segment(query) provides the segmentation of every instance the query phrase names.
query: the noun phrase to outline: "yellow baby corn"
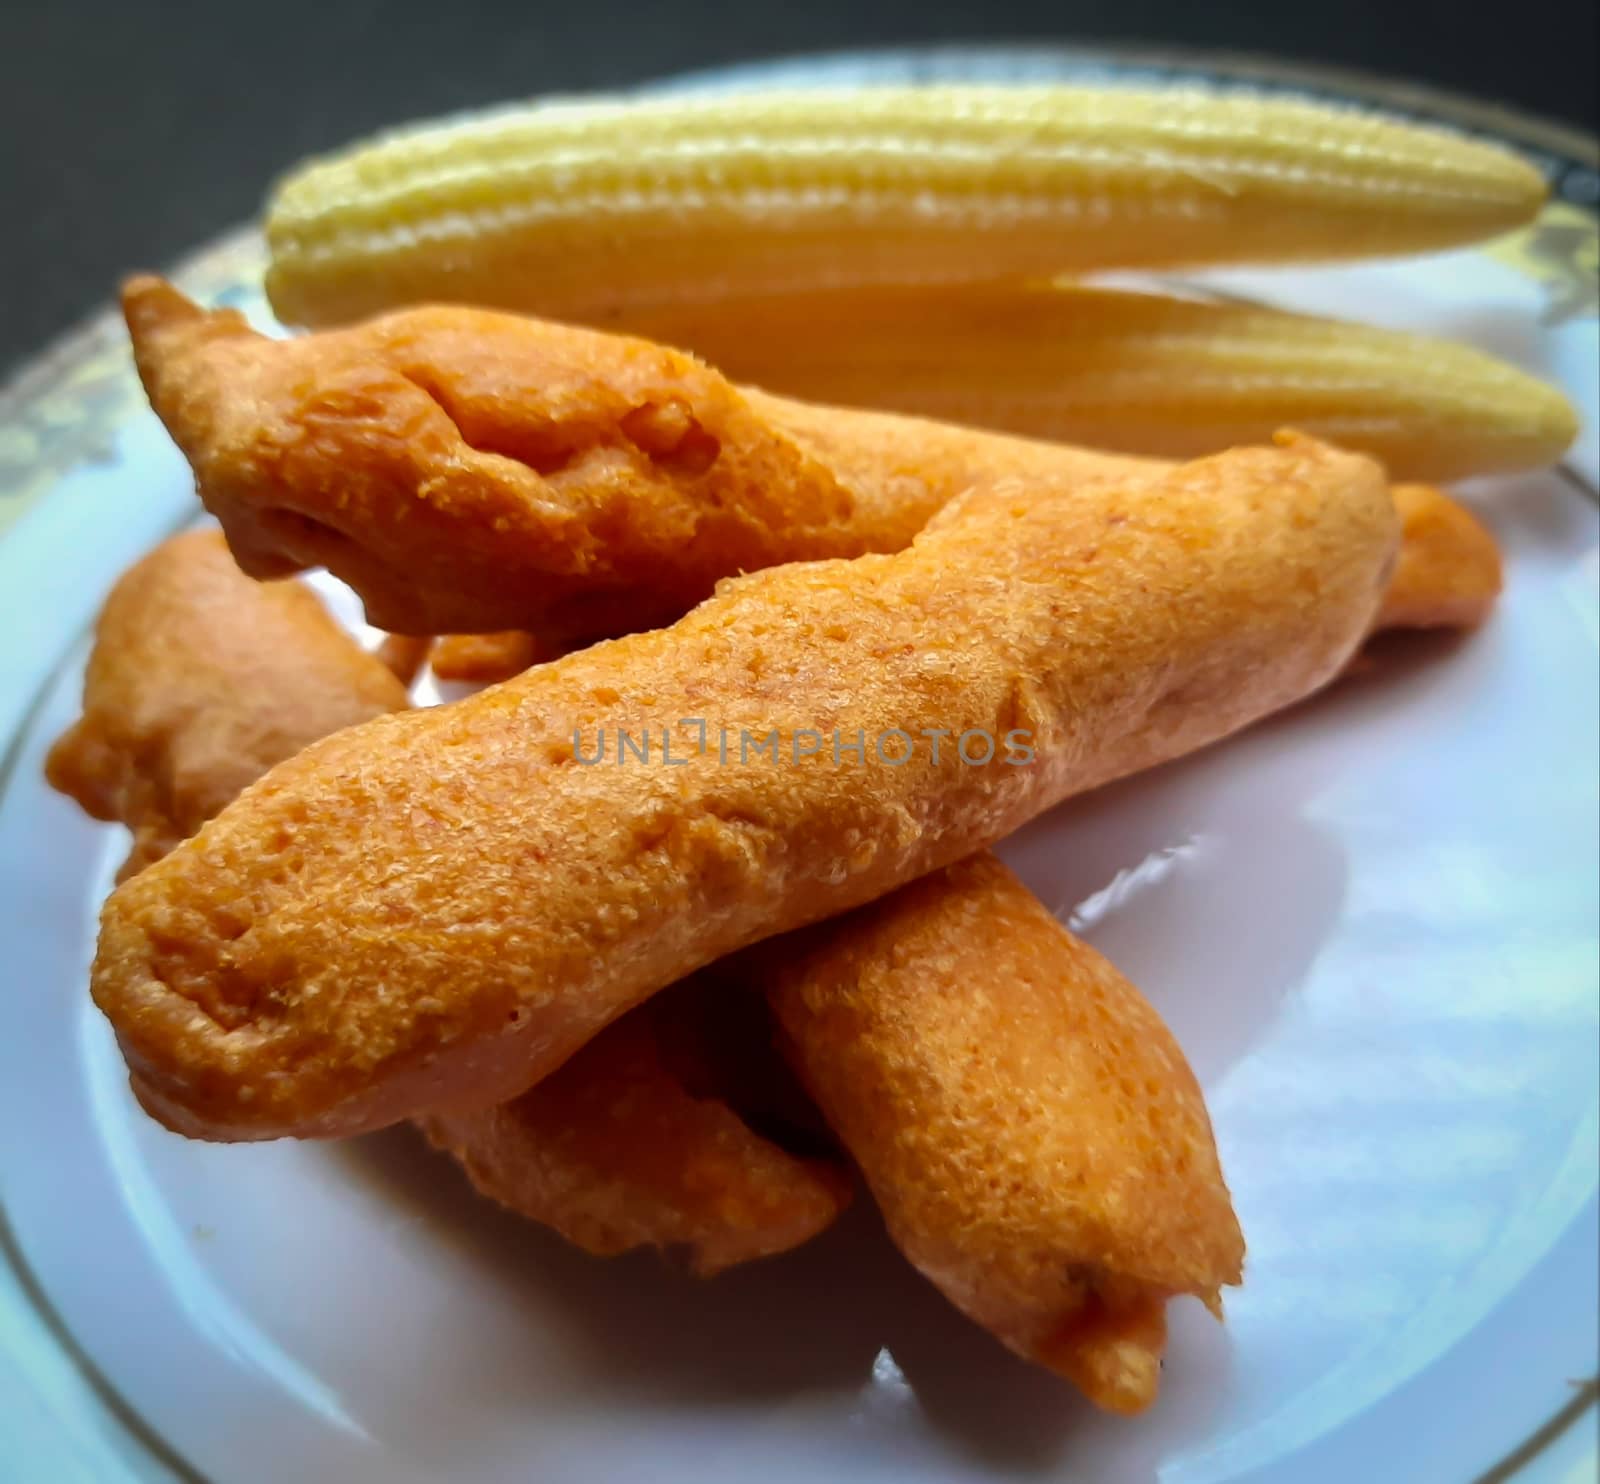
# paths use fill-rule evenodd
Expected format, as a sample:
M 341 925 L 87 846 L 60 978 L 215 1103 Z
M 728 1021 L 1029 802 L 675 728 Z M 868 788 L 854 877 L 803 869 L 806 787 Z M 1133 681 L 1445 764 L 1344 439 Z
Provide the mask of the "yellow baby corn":
M 1113 450 L 1182 458 L 1267 439 L 1285 425 L 1382 459 L 1395 479 L 1437 482 L 1540 467 L 1560 457 L 1577 432 L 1575 413 L 1559 391 L 1484 353 L 1446 341 L 1235 304 L 1202 303 L 1153 294 L 1060 285 L 1019 283 L 799 296 L 674 309 L 629 325 L 642 334 L 691 348 L 734 378 L 811 400 L 899 411 Z
M 1302 102 L 1198 92 L 938 85 L 541 104 L 460 121 L 411 128 L 304 167 L 282 184 L 268 210 L 269 298 L 285 321 L 323 325 L 426 299 L 472 302 L 596 322 L 642 309 L 735 296 L 870 285 L 950 282 L 1160 265 L 1329 259 L 1436 248 L 1490 236 L 1530 219 L 1545 195 L 1538 172 L 1507 152 L 1454 135 Z

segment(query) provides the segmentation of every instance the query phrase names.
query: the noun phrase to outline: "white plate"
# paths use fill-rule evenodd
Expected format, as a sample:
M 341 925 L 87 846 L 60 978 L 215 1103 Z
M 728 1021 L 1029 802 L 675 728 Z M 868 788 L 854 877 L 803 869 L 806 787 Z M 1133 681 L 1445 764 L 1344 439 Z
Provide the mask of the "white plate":
M 0 1172 L 0 1477 L 576 1481 L 1045 1480 L 1470 1479 L 1527 1458 L 1525 1477 L 1576 1478 L 1590 1456 L 1586 1427 L 1565 1427 L 1592 1399 L 1596 1348 L 1597 902 L 1600 512 L 1594 504 L 1597 330 L 1592 311 L 1541 321 L 1563 287 L 1560 240 L 1535 247 L 1323 272 L 1211 275 L 1230 292 L 1468 337 L 1566 385 L 1587 418 L 1584 439 L 1565 471 L 1472 491 L 1508 549 L 1510 589 L 1494 622 L 1465 643 L 1418 641 L 1376 678 L 1350 684 L 1214 752 L 1056 811 L 1006 846 L 1032 886 L 1118 962 L 1173 1024 L 1205 1085 L 1251 1255 L 1225 1329 L 1179 1305 L 1161 1401 L 1137 1422 L 1106 1419 L 969 1327 L 896 1258 L 865 1209 L 806 1250 L 702 1285 L 646 1257 L 596 1263 L 475 1199 L 453 1169 L 399 1130 L 346 1145 L 207 1146 L 166 1135 L 133 1107 L 109 1033 L 82 992 L 96 906 L 121 845 L 42 786 L 41 751 L 73 715 L 85 626 L 117 570 L 194 511 L 186 470 L 92 333 L 0 414 L 4 436 L 33 438 L 34 487 L 0 542 L 0 739 L 13 738 L 0 779 Z M 259 263 L 244 239 L 200 261 L 191 281 L 237 298 Z

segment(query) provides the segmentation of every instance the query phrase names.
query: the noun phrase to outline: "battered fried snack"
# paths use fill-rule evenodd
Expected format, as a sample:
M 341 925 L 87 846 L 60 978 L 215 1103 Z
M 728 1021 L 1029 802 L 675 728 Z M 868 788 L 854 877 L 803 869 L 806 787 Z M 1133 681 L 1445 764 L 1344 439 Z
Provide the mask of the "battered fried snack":
M 210 1139 L 351 1134 L 432 1109 L 489 1106 L 531 1087 L 623 1011 L 696 968 L 755 940 L 845 911 L 978 850 L 1064 797 L 1203 746 L 1312 691 L 1336 673 L 1371 623 L 1397 540 L 1395 513 L 1376 465 L 1303 439 L 1280 448 L 1239 450 L 1155 477 L 1052 490 L 1009 482 L 968 493 L 898 555 L 780 567 L 732 580 L 676 625 L 577 652 L 453 706 L 387 717 L 327 739 L 284 763 L 187 844 L 118 889 L 105 905 L 92 992 L 116 1028 L 139 1098 L 168 1127 Z M 736 737 L 770 738 L 794 765 L 727 764 L 713 745 L 660 766 L 661 734 L 705 716 Z M 824 738 L 872 741 L 896 728 L 913 743 L 904 765 L 858 766 L 819 756 Z M 656 739 L 657 765 L 583 762 L 619 730 Z M 965 762 L 953 738 L 988 735 L 989 764 Z M 1034 760 L 1018 767 L 1002 762 L 1020 735 Z
M 721 1008 L 699 975 L 657 996 L 615 1022 L 534 1088 L 505 1104 L 482 1111 L 426 1114 L 417 1121 L 433 1143 L 456 1157 L 481 1193 L 552 1228 L 591 1255 L 610 1256 L 644 1245 L 682 1250 L 695 1274 L 709 1277 L 733 1266 L 798 1247 L 832 1224 L 852 1198 L 851 1180 L 835 1160 L 798 1157 L 754 1130 L 720 1078 L 708 1088 L 694 1085 L 672 1054 L 687 1038 L 691 1055 L 716 1033 L 711 1021 Z M 741 1039 L 740 1054 L 771 1072 L 771 1051 L 752 1034 Z
M 1391 485 L 1391 493 L 1403 525 L 1398 560 L 1374 624 L 1374 633 L 1407 628 L 1474 628 L 1486 619 L 1503 586 L 1501 556 L 1494 536 L 1472 512 L 1432 485 Z M 498 634 L 441 636 L 433 647 L 432 668 L 441 680 L 491 683 L 510 678 L 532 664 L 539 650 L 535 636 L 513 631 Z M 817 409 L 819 425 L 827 409 Z
M 238 570 L 219 531 L 205 530 L 175 536 L 137 563 L 116 585 L 99 619 L 85 684 L 84 715 L 57 743 L 46 764 L 49 780 L 96 817 L 129 825 L 136 841 L 119 881 L 159 859 L 274 765 L 336 729 L 408 706 L 406 693 L 379 658 L 362 650 L 300 582 L 256 583 Z M 522 1099 L 474 1118 L 428 1120 L 425 1130 L 454 1154 L 484 1191 L 599 1256 L 642 1245 L 682 1247 L 695 1271 L 707 1274 L 798 1245 L 832 1223 L 850 1198 L 850 1182 L 839 1165 L 795 1158 L 747 1126 L 714 1078 L 692 1092 L 662 1049 L 672 1041 L 702 1052 L 713 1034 L 703 997 L 680 991 L 659 1012 L 654 1003 L 608 1028 L 553 1077 Z M 663 1030 L 668 1010 L 681 1022 Z
M 510 678 L 526 669 L 539 658 L 539 647 L 534 636 L 522 631 L 513 630 L 486 634 L 462 634 L 441 636 L 432 647 L 431 666 L 434 674 L 439 680 L 474 683 L 494 683 Z
M 128 878 L 187 838 L 273 765 L 328 733 L 408 706 L 406 691 L 379 659 L 362 651 L 300 582 L 252 583 L 238 571 L 221 533 L 208 528 L 173 537 L 133 566 L 115 585 L 100 615 L 85 680 L 83 716 L 54 746 L 47 760 L 47 779 L 94 818 L 127 824 L 135 841 L 117 879 Z
M 855 913 L 755 950 L 786 1056 L 860 1169 L 898 1247 L 954 1304 L 1024 1357 L 1057 1371 L 1110 1411 L 1137 1412 L 1155 1398 L 1165 1336 L 1165 1304 L 1176 1293 L 1192 1294 L 1220 1313 L 1219 1288 L 1240 1282 L 1244 1245 L 1220 1169 L 1201 1091 L 1171 1034 L 1143 998 L 1101 955 L 1069 934 L 1006 867 L 986 853 L 923 879 Z
M 902 549 L 935 511 L 965 488 L 1009 475 L 1046 481 L 1160 473 L 1171 464 L 1016 438 L 894 415 L 818 406 L 735 388 L 693 359 L 641 342 L 529 320 L 457 309 L 411 310 L 354 330 L 286 343 L 264 340 L 231 311 L 202 313 L 158 279 L 132 279 L 123 298 L 150 399 L 194 464 L 202 496 L 226 526 L 237 558 L 259 577 L 324 564 L 360 591 L 373 621 L 394 629 L 492 634 L 443 640 L 432 658 L 440 679 L 497 682 L 575 643 L 675 620 L 724 576 L 790 560 Z M 1397 605 L 1414 582 L 1425 606 L 1453 583 L 1462 593 L 1424 626 L 1481 616 L 1489 569 L 1474 521 L 1422 486 L 1396 486 L 1396 499 L 1410 498 L 1417 546 L 1439 544 L 1427 570 L 1403 563 Z M 669 423 L 669 439 L 701 449 L 688 464 L 657 445 Z M 1396 626 L 1414 626 L 1413 608 L 1396 608 Z
M 1417 628 L 1472 628 L 1484 621 L 1504 585 L 1501 557 L 1495 537 L 1472 512 L 1431 485 L 1393 485 L 1391 493 L 1403 527 L 1399 556 L 1375 624 L 1376 629 Z
M 646 342 L 491 312 L 441 307 L 404 311 L 353 329 L 276 342 L 260 336 L 234 311 L 203 312 L 158 278 L 134 278 L 122 295 L 137 362 L 150 402 L 194 467 L 200 496 L 222 523 L 239 564 L 258 578 L 324 565 L 361 594 L 371 623 L 406 634 L 533 630 L 553 653 L 581 641 L 669 623 L 707 596 L 720 578 L 785 562 L 901 550 L 941 506 L 970 485 L 1003 477 L 1078 479 L 1157 465 L 872 413 L 842 413 L 742 391 L 690 356 Z
M 851 1193 L 843 1170 L 822 1160 L 799 1160 L 754 1131 L 728 1100 L 737 1079 L 740 1103 L 753 1104 L 772 1079 L 761 1028 L 737 1025 L 736 1066 L 713 1064 L 716 1019 L 729 1020 L 730 995 L 752 1004 L 771 974 L 750 961 L 716 985 L 706 973 L 664 992 L 610 1026 L 537 1087 L 510 1103 L 476 1114 L 431 1114 L 417 1120 L 431 1140 L 457 1158 L 483 1193 L 558 1232 L 593 1255 L 610 1255 L 642 1245 L 681 1247 L 702 1276 L 798 1245 L 831 1223 Z M 309 692 L 336 696 L 342 677 L 350 676 L 350 721 L 366 716 L 365 684 L 387 689 L 395 710 L 406 704 L 364 652 L 314 602 L 298 602 L 281 584 L 255 584 L 236 569 L 218 532 L 177 536 L 141 562 L 119 585 L 99 625 L 85 705 L 104 738 L 91 757 L 114 771 L 113 808 L 149 797 L 201 717 L 212 728 L 270 717 L 272 728 L 247 728 L 258 744 L 208 800 L 219 805 L 248 762 L 261 771 L 309 743 L 340 716 L 302 703 Z M 1009 875 L 991 859 L 907 888 L 876 909 L 875 921 L 893 915 L 905 937 L 907 958 L 878 988 L 883 995 L 921 998 L 930 966 L 915 955 L 932 938 L 970 956 L 990 952 L 996 934 L 1011 935 L 1018 921 L 1040 975 L 1032 990 L 1070 1010 L 1083 977 L 1073 940 Z M 1171 1039 L 1130 987 L 1122 986 L 1126 1035 L 1154 1039 L 1176 1062 L 1178 1075 L 1138 1084 L 1136 1107 L 1183 1122 L 1192 1087 Z M 1208 1157 L 1155 1218 L 1192 1242 L 1194 1222 L 1217 1221 L 1236 1232 L 1201 1112 Z M 825 945 L 831 926 L 810 935 L 818 996 L 852 972 L 854 949 L 844 950 L 832 970 Z M 118 711 L 130 693 L 168 724 L 133 735 Z M 1213 1301 L 1218 1283 L 1237 1281 L 1237 1259 L 1190 1280 L 1192 1290 Z M 1164 1293 L 1140 1282 L 1141 1317 L 1153 1303 L 1156 1356 Z M 91 762 L 79 744 L 90 723 L 79 723 L 54 755 Z M 1041 1044 L 1037 1053 L 1071 1071 L 1072 1032 L 1056 1055 Z M 272 668 L 252 662 L 251 642 L 271 645 Z M 796 982 L 783 956 L 773 955 L 791 996 Z M 1088 1134 L 1081 1107 L 1073 1130 L 1106 1147 L 1102 1134 Z M 1134 1149 L 1119 1179 L 1142 1173 Z M 294 614 L 293 631 L 273 632 L 284 611 Z M 986 993 L 1008 999 L 1012 986 L 995 982 Z M 1055 1237 L 1070 1248 L 1078 1231 L 1068 1226 Z M 1058 1311 L 1066 1306 L 1057 1284 L 1048 1296 Z M 847 920 L 852 942 L 860 936 L 860 917 Z M 151 842 L 151 859 L 177 841 Z M 893 1175 L 885 1186 L 886 1204 L 896 1198 Z M 296 639 L 308 641 L 297 668 Z

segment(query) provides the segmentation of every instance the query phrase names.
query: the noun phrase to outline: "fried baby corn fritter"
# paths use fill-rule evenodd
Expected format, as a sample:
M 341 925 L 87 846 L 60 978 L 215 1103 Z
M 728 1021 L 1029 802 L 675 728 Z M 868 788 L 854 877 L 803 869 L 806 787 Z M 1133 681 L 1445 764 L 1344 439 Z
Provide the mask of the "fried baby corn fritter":
M 134 846 L 117 879 L 129 877 L 191 835 L 273 765 L 333 731 L 409 705 L 406 689 L 387 667 L 356 645 L 301 582 L 252 583 L 239 572 L 220 531 L 200 530 L 173 537 L 134 565 L 115 585 L 100 615 L 86 674 L 83 716 L 54 746 L 47 761 L 48 780 L 96 819 L 121 822 L 133 832 Z
M 486 634 L 457 634 L 440 636 L 433 645 L 430 662 L 433 673 L 440 680 L 467 683 L 496 683 L 523 671 L 540 658 L 536 639 L 526 632 L 513 630 Z
M 1112 967 L 1060 927 L 992 857 L 977 857 L 740 967 L 751 991 L 763 984 L 790 1032 L 788 1050 L 870 1179 L 898 1245 L 966 1312 L 1016 1349 L 1072 1378 L 1099 1406 L 1134 1411 L 1154 1398 L 1168 1293 L 1185 1290 L 1214 1303 L 1217 1286 L 1237 1280 L 1240 1243 L 1197 1089 L 1166 1029 Z M 680 1246 L 703 1275 L 801 1243 L 827 1223 L 848 1194 L 842 1177 L 813 1160 L 798 1179 L 790 1156 L 754 1133 L 722 1096 L 684 1085 L 662 1039 L 702 1038 L 711 1003 L 689 982 L 619 1020 L 530 1093 L 496 1109 L 419 1119 L 432 1141 L 451 1151 L 484 1193 L 601 1256 L 641 1245 Z M 279 668 L 288 683 L 229 689 L 238 659 L 250 635 L 267 635 L 283 586 L 245 582 L 213 532 L 179 537 L 141 564 L 137 598 L 121 597 L 102 624 L 88 709 L 105 719 L 138 665 L 146 698 L 206 695 L 215 708 L 289 719 L 306 691 L 286 649 Z M 1436 490 L 1396 487 L 1406 532 L 1379 624 L 1475 622 L 1498 586 L 1498 564 L 1489 535 Z M 982 1070 L 941 1060 L 940 1011 L 967 1026 L 985 1052 Z M 1078 1085 L 1112 1050 L 1121 1066 L 1162 1072 L 1107 1099 L 1103 1085 Z M 316 607 L 311 665 L 362 654 Z M 1063 1033 L 1032 1038 L 1019 1059 L 993 1055 L 1019 1025 L 1019 985 L 1031 1037 L 1041 1021 Z M 1120 1199 L 1096 1222 L 1100 1193 L 1129 1184 L 1152 1197 L 1132 1224 Z M 1068 1087 L 1074 1092 L 1044 1123 L 1018 1122 L 1013 1110 Z M 146 768 L 182 742 L 178 720 L 139 753 Z M 1016 1177 L 997 1194 L 985 1171 L 1002 1149 Z M 314 739 L 320 720 L 279 731 L 289 749 Z M 1086 1166 L 1061 1212 L 1060 1169 Z M 1141 1142 L 1126 1137 L 1134 1115 L 1159 1132 Z M 976 1140 L 988 1140 L 982 1168 L 959 1157 Z M 902 1139 L 892 1114 L 910 1117 L 915 1094 L 915 1127 Z M 1459 596 L 1476 579 L 1480 601 L 1468 611 Z M 1018 1133 L 1041 1129 L 1054 1154 Z M 276 742 L 256 755 L 263 767 L 282 750 Z M 962 1002 L 937 992 L 960 982 Z M 1127 1145 L 1106 1159 L 1107 1137 Z M 758 1048 L 744 1035 L 740 1059 Z
M 433 660 L 441 679 L 500 680 L 575 643 L 676 620 L 722 577 L 792 560 L 902 549 L 934 513 L 963 489 L 1009 476 L 1051 482 L 1160 473 L 1171 464 L 992 434 L 919 419 L 811 405 L 732 386 L 691 358 L 637 341 L 506 316 L 447 309 L 414 310 L 352 331 L 281 344 L 256 335 L 232 312 L 201 313 L 160 280 L 138 279 L 125 290 L 128 319 L 151 401 L 193 463 L 202 497 L 223 522 L 238 559 L 258 577 L 324 564 L 361 592 L 373 621 L 401 631 L 471 634 L 442 642 Z M 1396 499 L 1410 499 L 1417 548 L 1468 539 L 1470 519 L 1421 486 L 1396 487 Z M 1425 601 L 1455 582 L 1469 611 L 1489 572 L 1483 560 L 1454 560 L 1421 579 Z M 687 465 L 640 432 L 667 424 L 701 450 Z
M 696 1069 L 711 1061 L 724 1000 L 708 972 L 672 987 L 611 1024 L 550 1076 L 516 1099 L 486 1110 L 431 1112 L 416 1120 L 432 1142 L 457 1158 L 480 1193 L 551 1228 L 592 1255 L 609 1256 L 646 1245 L 682 1252 L 691 1270 L 701 1277 L 800 1246 L 831 1224 L 852 1200 L 852 1178 L 837 1160 L 800 1157 L 753 1127 L 762 1108 L 745 1104 L 746 1075 L 784 1078 L 763 1023 L 736 1025 L 742 1075 Z
M 822 1159 L 797 1159 L 753 1129 L 743 1110 L 794 1129 L 805 1114 L 785 1105 L 764 1022 L 748 1014 L 777 970 L 791 995 L 797 983 L 781 951 L 694 976 L 619 1019 L 529 1093 L 483 1112 L 425 1114 L 417 1121 L 433 1143 L 453 1154 L 481 1192 L 600 1256 L 644 1245 L 683 1249 L 694 1272 L 706 1275 L 801 1244 L 831 1222 L 851 1194 L 844 1170 Z M 315 603 L 284 606 L 284 585 L 255 583 L 237 571 L 218 532 L 177 536 L 139 563 L 119 585 L 99 625 L 84 704 L 101 740 L 82 751 L 88 721 L 72 729 L 54 755 L 81 785 L 98 786 L 97 769 L 150 786 L 115 790 L 111 812 L 135 824 L 157 778 L 172 776 L 199 724 L 252 740 L 206 798 L 206 807 L 226 802 L 226 788 L 317 739 L 319 729 L 363 717 L 384 672 Z M 1133 1118 L 1171 1131 L 1175 1148 L 1203 1140 L 1205 1149 L 1162 1187 L 1166 1200 L 1147 1217 L 1171 1248 L 1192 1255 L 1188 1269 L 1144 1260 L 1153 1243 L 1085 1246 L 1083 1230 L 1069 1224 L 1052 1233 L 1058 1248 L 1089 1275 L 1078 1289 L 1051 1284 L 1040 1299 L 1043 1320 L 1076 1336 L 1077 1370 L 1060 1367 L 1103 1405 L 1124 1409 L 1153 1397 L 1164 1299 L 1185 1290 L 1214 1303 L 1218 1284 L 1238 1281 L 1238 1236 L 1202 1109 L 1170 1034 L 1104 962 L 1083 949 L 990 857 L 926 880 L 839 924 L 854 945 L 868 922 L 894 922 L 876 935 L 904 938 L 907 957 L 877 985 L 881 995 L 924 995 L 930 941 L 974 957 L 1021 929 L 1016 945 L 1043 978 L 1032 990 L 1068 1016 L 1086 991 L 1097 1004 L 1110 984 L 1145 1063 L 1171 1065 L 1171 1074 L 1127 1087 L 1127 1106 L 1093 1110 L 1113 1119 L 1113 1134 L 1095 1133 L 1080 1106 L 1074 1131 L 1099 1149 Z M 859 955 L 847 946 L 830 968 L 829 926 L 812 931 L 805 946 L 819 996 L 854 975 Z M 1070 1026 L 1059 1046 L 1037 1048 L 1036 1067 L 1057 1077 L 1095 1050 L 1076 1047 Z M 1127 1143 L 1116 1181 L 1149 1182 L 1152 1153 Z M 1107 1326 L 1102 1313 L 1131 1316 L 1145 1364 L 1129 1367 L 1127 1325 Z M 136 687 L 146 724 L 136 733 L 124 724 L 120 706 Z M 851 1118 L 838 1118 L 873 1170 L 873 1149 Z M 1011 996 L 1007 982 L 988 985 L 982 1005 L 995 1010 Z M 1092 1207 L 1110 1172 L 1096 1170 L 1079 1203 Z M 348 717 L 330 705 L 348 675 Z M 267 646 L 272 664 L 251 663 L 251 641 Z M 886 1041 L 865 1041 L 857 1054 L 871 1059 Z M 795 1032 L 815 1057 L 820 1038 Z M 898 1190 L 892 1174 L 883 1185 L 887 1204 Z M 166 832 L 151 859 L 177 840 Z M 920 1249 L 895 1231 L 915 1259 Z M 988 1312 L 965 1303 L 981 1323 Z
M 118 1034 L 139 1098 L 176 1130 L 213 1139 L 357 1133 L 430 1109 L 502 1102 L 536 1083 L 623 1011 L 696 968 L 758 939 L 828 917 L 975 852 L 1062 798 L 1211 743 L 1331 679 L 1371 624 L 1394 554 L 1397 521 L 1380 473 L 1370 461 L 1300 440 L 1196 462 L 1159 477 L 1050 490 L 1009 481 L 962 497 L 900 554 L 780 567 L 734 580 L 674 626 L 588 648 L 453 706 L 383 718 L 312 745 L 223 812 L 204 833 L 117 890 L 106 904 L 91 987 Z M 903 765 L 853 765 L 821 754 L 824 738 L 873 741 L 894 730 L 914 742 Z M 655 739 L 656 764 L 589 761 L 620 732 Z M 783 760 L 719 760 L 716 733 L 771 738 Z M 988 761 L 971 765 L 953 743 L 968 733 L 992 739 Z M 712 745 L 697 753 L 682 719 L 708 718 Z M 1014 734 L 1025 734 L 1032 761 L 1008 766 Z M 682 750 L 663 766 L 660 738 L 676 729 Z
M 1219 1288 L 1240 1281 L 1244 1246 L 1220 1170 L 1202 1094 L 1175 1041 L 1150 1006 L 1102 956 L 1070 935 L 1006 867 L 986 853 L 914 883 L 869 907 L 755 952 L 790 1062 L 865 1176 L 896 1245 L 954 1304 L 1020 1354 L 1061 1374 L 1111 1411 L 1137 1412 L 1155 1397 L 1165 1336 L 1165 1304 L 1173 1294 L 1192 1293 L 1220 1313 Z
M 363 651 L 299 581 L 261 584 L 239 572 L 219 531 L 202 530 L 173 537 L 134 566 L 116 585 L 100 617 L 86 676 L 84 714 L 49 754 L 49 780 L 97 818 L 120 821 L 134 830 L 135 844 L 120 880 L 160 858 L 277 763 L 338 728 L 408 706 L 407 694 L 380 659 Z M 710 1034 L 706 1006 L 680 994 L 609 1026 L 553 1077 L 513 1103 L 469 1119 L 427 1121 L 426 1132 L 452 1152 L 484 1192 L 601 1256 L 642 1244 L 682 1248 L 695 1271 L 707 1273 L 798 1245 L 831 1223 L 851 1195 L 844 1169 L 821 1160 L 799 1160 L 752 1130 L 711 1084 L 692 1093 L 661 1051 L 661 1016 L 678 1012 L 673 1038 L 693 1046 Z
M 1403 527 L 1399 555 L 1375 625 L 1380 630 L 1412 628 L 1473 628 L 1487 617 L 1503 585 L 1502 557 L 1494 536 L 1470 510 L 1430 485 L 1393 485 L 1391 493 Z
M 708 595 L 721 577 L 787 562 L 903 549 L 937 510 L 970 485 L 1011 475 L 1040 480 L 1078 479 L 1143 467 L 1138 461 L 882 415 L 838 413 L 742 391 L 690 356 L 645 342 L 485 311 L 433 307 L 395 314 L 354 329 L 277 342 L 255 333 L 235 311 L 203 312 L 157 278 L 128 283 L 122 297 L 140 373 L 152 405 L 193 466 L 201 498 L 223 524 L 237 560 L 258 578 L 324 565 L 358 591 L 374 625 L 407 634 L 533 630 L 550 650 L 672 621 Z
M 1486 620 L 1503 586 L 1502 560 L 1496 538 L 1475 514 L 1434 486 L 1418 484 L 1391 485 L 1391 495 L 1402 524 L 1399 555 L 1373 626 L 1374 633 L 1398 629 L 1471 628 Z M 513 631 L 499 634 L 443 636 L 434 647 L 433 670 L 439 679 L 490 682 L 505 680 L 527 668 L 537 655 L 533 637 Z

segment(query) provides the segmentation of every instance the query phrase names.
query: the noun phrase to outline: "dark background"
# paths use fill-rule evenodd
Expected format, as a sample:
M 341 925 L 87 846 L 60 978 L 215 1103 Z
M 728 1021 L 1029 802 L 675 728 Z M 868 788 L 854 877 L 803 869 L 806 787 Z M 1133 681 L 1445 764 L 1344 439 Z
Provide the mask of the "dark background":
M 666 4 L 581 0 L 486 1 L 256 0 L 246 5 L 93 0 L 8 4 L 0 57 L 0 264 L 0 373 L 106 299 L 119 275 L 134 267 L 159 267 L 255 211 L 271 178 L 301 156 L 399 120 L 541 91 L 611 86 L 768 55 L 916 42 L 1043 40 L 1184 45 L 1271 54 L 1430 82 L 1587 128 L 1596 128 L 1596 0 L 1530 0 L 1407 4 L 1405 0 L 1240 0 L 1222 6 L 1187 0 L 682 0 Z

